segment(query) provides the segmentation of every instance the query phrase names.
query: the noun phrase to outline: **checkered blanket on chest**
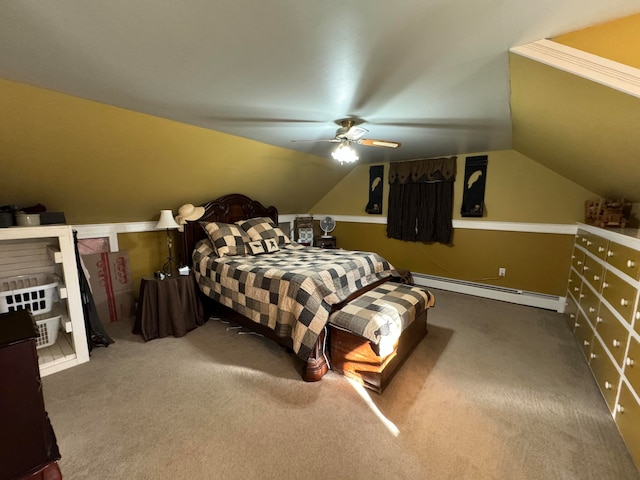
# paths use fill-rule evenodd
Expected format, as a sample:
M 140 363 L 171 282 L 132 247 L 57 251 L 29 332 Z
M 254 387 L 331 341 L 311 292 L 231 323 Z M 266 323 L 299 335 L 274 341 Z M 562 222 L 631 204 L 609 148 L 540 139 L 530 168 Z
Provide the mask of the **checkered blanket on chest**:
M 329 323 L 368 339 L 372 344 L 377 346 L 376 350 L 379 356 L 385 356 L 392 352 L 397 341 L 404 330 L 426 309 L 433 305 L 434 299 L 428 290 L 392 282 L 387 282 L 354 299 L 339 310 L 331 314 Z
M 227 256 L 220 258 L 214 255 L 209 244 L 203 240 L 196 247 L 193 254 L 194 271 L 201 290 L 212 299 L 234 310 L 255 322 L 268 326 L 278 335 L 291 338 L 294 350 L 299 357 L 306 360 L 311 352 L 320 333 L 327 323 L 332 305 L 341 302 L 354 292 L 382 278 L 392 275 L 394 269 L 385 259 L 374 253 L 342 250 L 333 250 L 308 247 L 300 248 L 284 247 L 274 253 L 252 256 Z

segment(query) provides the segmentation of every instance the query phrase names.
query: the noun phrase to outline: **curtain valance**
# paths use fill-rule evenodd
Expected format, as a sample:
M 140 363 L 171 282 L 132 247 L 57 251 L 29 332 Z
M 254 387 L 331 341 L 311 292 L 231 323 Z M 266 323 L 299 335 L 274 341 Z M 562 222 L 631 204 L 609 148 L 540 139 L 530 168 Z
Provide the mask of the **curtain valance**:
M 417 160 L 404 162 L 390 162 L 389 180 L 389 184 L 428 183 L 447 181 L 455 181 L 456 169 L 456 156 L 446 158 L 441 158 Z

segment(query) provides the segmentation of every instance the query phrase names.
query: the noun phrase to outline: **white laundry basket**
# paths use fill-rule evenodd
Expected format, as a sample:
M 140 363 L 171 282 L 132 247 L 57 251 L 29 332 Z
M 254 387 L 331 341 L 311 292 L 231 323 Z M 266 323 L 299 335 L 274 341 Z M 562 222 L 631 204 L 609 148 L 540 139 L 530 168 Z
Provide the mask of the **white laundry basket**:
M 38 331 L 38 337 L 36 340 L 36 349 L 47 347 L 54 344 L 55 344 L 60 326 L 61 314 L 53 317 L 40 320 L 36 320 L 36 323 Z
M 28 309 L 33 315 L 38 315 L 50 312 L 53 305 L 55 290 L 58 286 L 58 282 L 57 278 L 49 274 L 34 274 L 32 275 L 24 275 L 0 279 L 0 313 L 4 313 L 16 311 L 22 309 Z

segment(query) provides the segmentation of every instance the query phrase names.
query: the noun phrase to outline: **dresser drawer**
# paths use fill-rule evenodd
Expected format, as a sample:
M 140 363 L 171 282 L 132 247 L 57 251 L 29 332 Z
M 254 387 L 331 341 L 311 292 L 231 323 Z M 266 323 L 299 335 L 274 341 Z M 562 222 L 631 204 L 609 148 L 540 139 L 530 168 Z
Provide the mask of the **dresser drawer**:
M 571 261 L 572 266 L 578 273 L 582 274 L 583 269 L 584 265 L 585 253 L 579 249 L 574 247 L 572 255 L 572 263 Z
M 565 306 L 564 316 L 568 326 L 572 332 L 575 330 L 575 325 L 577 317 L 578 310 L 578 306 L 576 302 L 571 295 L 567 295 L 566 299 Z
M 606 259 L 608 249 L 609 241 L 603 238 L 596 235 L 590 233 L 586 233 L 586 242 L 582 245 L 591 253 L 595 256 L 603 260 Z
M 614 410 L 620 376 L 616 368 L 607 355 L 600 341 L 594 338 L 591 353 L 589 356 L 590 360 L 590 365 L 595 378 L 609 408 L 612 413 Z
M 595 325 L 599 306 L 600 302 L 599 296 L 589 287 L 585 284 L 583 284 L 580 295 L 579 303 L 588 319 L 592 325 Z
M 568 282 L 568 286 L 567 290 L 573 297 L 578 302 L 580 297 L 579 298 L 582 283 L 582 279 L 575 270 L 571 269 Z
M 640 406 L 627 386 L 623 383 L 620 392 L 620 396 L 615 417 L 616 424 L 632 457 L 637 465 L 640 465 Z
M 625 358 L 624 375 L 632 386 L 637 392 L 640 391 L 640 342 L 632 336 L 630 340 L 629 351 L 627 357 Z
M 633 318 L 635 299 L 637 292 L 636 288 L 619 277 L 609 270 L 607 270 L 605 276 L 602 288 L 602 295 L 630 325 Z
M 594 259 L 592 257 L 586 256 L 584 261 L 583 272 L 583 276 L 586 281 L 593 287 L 596 292 L 600 292 L 603 281 L 604 271 L 604 266 Z
M 594 335 L 593 329 L 587 319 L 579 311 L 577 320 L 575 324 L 574 334 L 577 340 L 581 347 L 586 358 L 589 359 Z
M 609 309 L 605 306 L 601 304 L 596 324 L 596 330 L 599 334 L 605 346 L 616 360 L 619 366 L 622 366 L 629 333 L 627 329 Z
M 638 279 L 640 271 L 640 252 L 614 242 L 609 242 L 607 253 L 607 262 L 621 271 L 625 273 L 634 279 Z

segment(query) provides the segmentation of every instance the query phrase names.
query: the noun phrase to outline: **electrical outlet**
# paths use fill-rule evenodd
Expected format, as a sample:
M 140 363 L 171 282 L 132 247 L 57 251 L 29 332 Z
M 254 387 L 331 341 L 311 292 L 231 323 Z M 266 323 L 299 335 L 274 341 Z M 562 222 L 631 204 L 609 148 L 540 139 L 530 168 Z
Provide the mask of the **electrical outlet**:
M 499 268 L 499 276 L 501 277 L 505 277 L 506 275 L 506 268 L 501 268 L 503 267 Z

